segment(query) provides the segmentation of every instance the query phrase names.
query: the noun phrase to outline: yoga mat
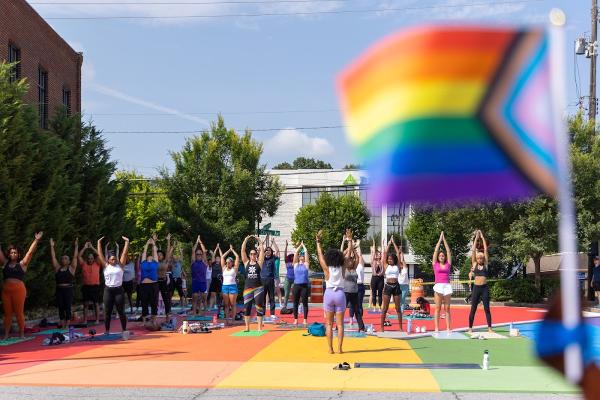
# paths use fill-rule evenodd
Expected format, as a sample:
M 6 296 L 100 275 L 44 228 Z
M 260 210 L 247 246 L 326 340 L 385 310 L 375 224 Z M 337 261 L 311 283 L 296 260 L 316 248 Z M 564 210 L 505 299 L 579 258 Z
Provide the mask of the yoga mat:
M 483 337 L 486 339 L 508 339 L 508 337 L 499 334 L 495 332 L 474 332 L 470 335 L 472 339 L 478 339 L 479 337 Z
M 457 332 L 441 332 L 435 333 L 435 332 L 431 334 L 435 339 L 444 340 L 468 340 L 467 336 L 461 333 Z
M 240 337 L 259 337 L 264 335 L 268 332 L 264 330 L 262 331 L 252 331 L 252 330 L 248 332 L 242 331 L 241 331 L 234 333 L 231 335 L 229 336 Z
M 425 321 L 429 320 L 433 320 L 433 318 L 432 316 L 423 318 L 424 317 L 421 317 L 417 318 L 410 315 L 406 315 L 408 316 L 404 316 L 404 319 L 412 319 L 413 321 L 417 321 L 421 320 Z
M 55 333 L 69 334 L 67 333 L 70 331 L 63 329 L 49 329 L 47 330 L 41 331 L 33 334 L 36 335 L 51 335 Z
M 92 341 L 111 341 L 122 340 L 122 334 L 118 334 L 114 333 L 116 334 L 107 334 L 109 335 L 102 334 L 98 334 L 94 336 L 90 336 L 85 340 Z M 132 335 L 131 332 L 130 335 Z
M 351 331 L 344 331 L 344 337 L 347 338 L 366 338 L 367 336 L 365 332 Z M 338 337 L 337 336 L 337 332 L 336 330 L 334 336 Z
M 353 368 L 379 368 L 388 369 L 392 368 L 407 369 L 482 369 L 478 364 L 440 364 L 436 363 L 430 364 L 399 363 L 398 363 L 355 363 Z
M 373 315 L 377 315 L 381 314 L 381 311 L 369 311 L 366 313 Z
M 0 340 L 0 346 L 6 346 L 22 342 L 28 341 L 32 339 L 34 339 L 34 337 L 27 337 L 23 338 L 15 337 L 11 337 L 5 340 Z
M 404 339 L 408 337 L 409 336 L 406 332 L 394 331 L 385 331 L 383 332 L 377 332 L 374 334 L 378 337 L 383 338 L 400 339 Z
M 214 317 L 210 316 L 189 316 L 186 318 L 184 318 L 188 321 L 212 321 Z

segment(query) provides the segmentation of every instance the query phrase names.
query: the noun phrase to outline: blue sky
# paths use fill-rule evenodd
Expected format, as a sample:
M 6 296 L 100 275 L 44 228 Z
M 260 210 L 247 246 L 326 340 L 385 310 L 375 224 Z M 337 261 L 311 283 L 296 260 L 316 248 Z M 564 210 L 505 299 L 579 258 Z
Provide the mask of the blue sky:
M 76 50 L 84 52 L 83 91 L 82 107 L 86 118 L 106 132 L 105 136 L 121 169 L 134 169 L 147 176 L 156 175 L 156 167 L 171 166 L 169 151 L 178 151 L 190 133 L 109 133 L 117 131 L 195 131 L 203 129 L 221 111 L 229 127 L 262 129 L 289 128 L 282 131 L 255 132 L 254 137 L 265 145 L 263 160 L 268 166 L 300 156 L 310 156 L 329 161 L 335 168 L 353 162 L 352 151 L 346 141 L 343 129 L 301 129 L 306 127 L 342 126 L 334 85 L 335 75 L 370 45 L 385 35 L 407 26 L 434 21 L 462 21 L 501 24 L 519 24 L 544 23 L 551 7 L 561 7 L 567 14 L 567 75 L 569 112 L 576 111 L 577 91 L 575 83 L 573 44 L 576 37 L 590 31 L 589 11 L 591 2 L 587 0 L 506 0 L 349 0 L 285 3 L 235 4 L 227 3 L 199 5 L 172 4 L 199 0 L 147 0 L 172 3 L 168 5 L 33 5 L 43 17 L 211 15 L 261 13 L 286 13 L 375 9 L 400 10 L 365 13 L 183 19 L 47 20 Z M 589 61 L 580 55 L 578 61 L 582 95 L 587 94 Z M 31 0 L 31 3 L 88 2 L 92 0 Z M 142 0 L 93 0 L 96 3 L 134 2 Z M 213 3 L 220 0 L 201 0 Z

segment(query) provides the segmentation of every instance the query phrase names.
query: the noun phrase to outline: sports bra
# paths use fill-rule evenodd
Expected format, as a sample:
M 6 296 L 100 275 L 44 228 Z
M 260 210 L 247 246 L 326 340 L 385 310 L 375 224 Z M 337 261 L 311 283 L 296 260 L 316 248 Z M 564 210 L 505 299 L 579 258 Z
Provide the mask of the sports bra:
M 385 276 L 386 280 L 389 279 L 398 279 L 399 275 L 400 275 L 399 268 L 397 265 L 391 265 L 393 266 L 388 265 L 385 271 Z
M 74 280 L 74 275 L 70 272 L 69 268 L 68 268 L 64 270 L 60 269 L 55 273 L 56 284 L 65 286 L 66 285 L 72 285 Z
M 16 263 L 14 267 L 9 267 L 9 263 L 7 262 L 4 267 L 3 270 L 3 277 L 5 281 L 9 279 L 14 279 L 22 281 L 24 281 L 25 273 L 20 263 Z
M 488 271 L 487 266 L 484 265 L 482 269 L 480 270 L 477 265 L 474 266 L 474 270 L 473 272 L 475 277 L 488 277 Z
M 223 285 L 232 285 L 236 284 L 236 271 L 234 267 L 230 268 L 232 269 L 224 268 L 222 273 L 223 277 Z

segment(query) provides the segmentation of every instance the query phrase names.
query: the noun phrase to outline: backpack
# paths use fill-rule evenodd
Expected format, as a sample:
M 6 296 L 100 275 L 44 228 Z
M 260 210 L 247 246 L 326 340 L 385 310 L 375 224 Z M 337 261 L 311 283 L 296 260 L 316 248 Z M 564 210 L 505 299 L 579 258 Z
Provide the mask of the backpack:
M 325 325 L 321 323 L 316 322 L 309 324 L 308 331 L 308 335 L 313 336 L 319 337 L 323 337 L 327 334 L 326 333 Z
M 293 312 L 293 310 L 289 308 L 285 307 L 280 310 L 280 314 L 284 315 L 288 314 L 292 314 Z

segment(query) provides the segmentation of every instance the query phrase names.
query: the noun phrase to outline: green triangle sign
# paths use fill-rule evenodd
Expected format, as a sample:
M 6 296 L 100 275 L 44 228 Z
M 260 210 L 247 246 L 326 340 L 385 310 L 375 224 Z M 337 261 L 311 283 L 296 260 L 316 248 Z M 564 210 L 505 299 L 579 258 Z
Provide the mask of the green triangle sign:
M 354 178 L 352 174 L 349 174 L 347 178 L 344 180 L 343 184 L 346 185 L 356 185 L 357 183 L 356 179 Z

